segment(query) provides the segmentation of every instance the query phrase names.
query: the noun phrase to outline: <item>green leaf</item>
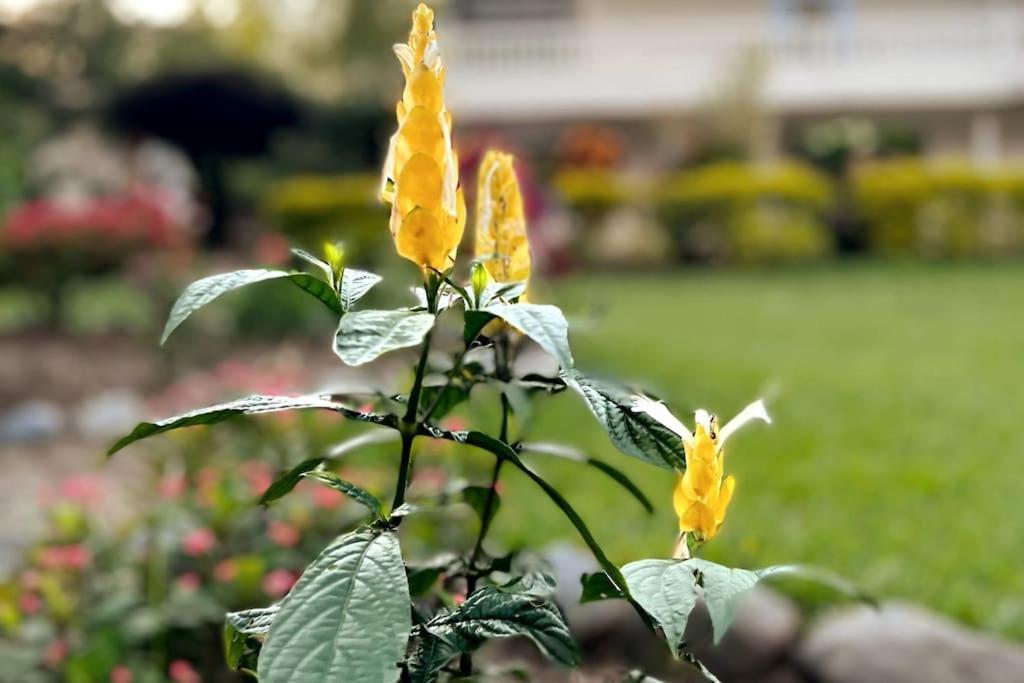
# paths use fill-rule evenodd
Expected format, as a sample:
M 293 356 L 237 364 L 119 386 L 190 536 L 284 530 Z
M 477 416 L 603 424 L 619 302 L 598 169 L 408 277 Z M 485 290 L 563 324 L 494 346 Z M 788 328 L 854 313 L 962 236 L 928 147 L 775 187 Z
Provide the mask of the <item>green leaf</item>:
M 519 576 L 514 577 L 505 583 L 495 587 L 502 592 L 517 593 L 540 599 L 551 599 L 557 591 L 557 581 L 551 574 L 540 570 L 530 570 Z
M 580 599 L 581 604 L 609 599 L 620 599 L 625 596 L 604 572 L 596 572 L 595 573 L 583 574 L 580 578 L 582 586 L 582 591 Z
M 465 343 L 469 344 L 478 337 L 487 324 L 496 318 L 495 316 L 485 311 L 479 310 L 466 310 L 464 314 L 464 325 L 463 338 Z
M 329 283 L 306 273 L 289 273 L 287 277 L 294 284 L 305 291 L 311 294 L 322 302 L 333 312 L 338 315 L 342 315 L 344 312 L 337 293 Z
M 621 452 L 662 468 L 685 470 L 685 455 L 681 438 L 644 413 L 632 411 L 632 393 L 605 382 L 594 381 L 574 372 L 566 375 L 565 379 L 568 385 L 583 397 L 591 412 L 605 429 L 612 441 Z
M 339 289 L 341 304 L 345 311 L 350 311 L 356 302 L 364 296 L 383 279 L 380 276 L 370 272 L 349 268 L 345 268 L 342 273 L 341 283 Z
M 175 303 L 170 313 L 161 338 L 161 345 L 165 343 L 174 330 L 195 311 L 227 292 L 251 284 L 267 280 L 286 278 L 301 288 L 313 294 L 336 313 L 341 314 L 342 310 L 340 302 L 328 284 L 305 273 L 263 269 L 249 269 L 214 275 L 203 278 L 189 285 Z
M 469 398 L 472 385 L 467 386 L 460 383 L 454 382 L 436 386 L 424 386 L 421 395 L 422 406 L 436 406 L 429 416 L 434 420 L 440 420 L 455 408 Z
M 719 642 L 734 620 L 739 607 L 759 581 L 774 576 L 789 575 L 819 583 L 848 596 L 871 603 L 873 599 L 848 581 L 817 568 L 794 565 L 778 565 L 755 570 L 727 567 L 699 558 L 694 558 L 685 562 L 700 574 L 700 579 L 712 624 L 715 644 Z
M 573 362 L 568 339 L 568 324 L 561 310 L 554 305 L 519 303 L 515 304 L 497 303 L 484 308 L 484 312 L 503 319 L 529 337 L 556 359 L 564 371 L 572 370 Z
M 258 672 L 262 683 L 325 683 L 344 680 L 348 683 L 392 683 L 400 677 L 399 663 L 404 657 L 411 626 L 410 597 L 397 537 L 394 533 L 361 530 L 338 538 L 311 564 L 281 604 L 259 658 Z
M 242 658 L 245 652 L 245 648 L 247 637 L 244 633 L 239 632 L 230 622 L 225 622 L 223 632 L 223 644 L 224 656 L 226 663 L 231 670 L 237 670 L 241 663 Z
M 355 451 L 365 446 L 381 444 L 399 440 L 400 436 L 397 431 L 372 430 L 358 435 L 336 444 L 329 449 L 327 459 L 336 459 Z
M 576 666 L 579 662 L 579 652 L 566 624 L 558 610 L 552 603 L 539 600 L 527 594 L 506 592 L 494 587 L 485 587 L 471 594 L 458 610 L 431 618 L 423 627 L 429 632 L 452 643 L 464 644 L 463 649 L 473 649 L 488 639 L 518 636 L 524 636 L 530 639 L 545 656 L 570 666 Z
M 278 603 L 265 608 L 258 608 L 236 612 L 226 614 L 223 634 L 224 654 L 229 667 L 234 670 L 238 670 L 246 649 L 246 641 L 249 636 L 258 637 L 265 636 L 279 608 Z
M 462 497 L 466 504 L 470 506 L 476 513 L 482 524 L 487 524 L 496 514 L 500 506 L 500 498 L 496 492 L 493 495 L 493 501 L 488 512 L 488 499 L 491 495 L 489 487 L 481 486 L 467 486 L 461 490 Z
M 461 565 L 462 560 L 458 555 L 448 552 L 439 555 L 428 560 L 416 563 L 407 563 L 406 567 L 411 596 L 418 596 L 428 591 L 434 584 L 441 574 L 449 572 L 455 567 Z
M 693 567 L 686 562 L 674 560 L 649 560 L 633 562 L 621 568 L 633 598 L 654 620 L 660 627 L 674 657 L 678 655 L 689 616 L 700 594 Z
M 277 478 L 262 495 L 259 501 L 261 505 L 266 505 L 279 499 L 292 491 L 301 480 L 303 475 L 317 468 L 325 461 L 326 457 L 315 457 L 303 461 Z
M 108 455 L 112 455 L 132 443 L 151 436 L 176 429 L 190 426 L 214 424 L 236 416 L 269 413 L 300 409 L 325 409 L 340 413 L 350 419 L 396 428 L 397 420 L 394 416 L 360 412 L 340 403 L 331 400 L 328 394 L 295 397 L 260 395 L 255 395 L 230 402 L 200 409 L 156 422 L 143 422 L 138 424 L 131 433 L 117 441 L 108 451 Z
M 276 615 L 280 609 L 280 603 L 276 603 L 267 607 L 244 610 L 237 612 L 230 612 L 225 615 L 226 622 L 239 632 L 246 635 L 259 636 L 266 635 Z
M 324 260 L 302 249 L 292 247 L 291 251 L 294 255 L 319 269 L 324 274 L 326 282 L 333 283 L 334 273 L 332 266 Z
M 451 660 L 462 652 L 459 645 L 429 632 L 421 630 L 421 634 L 416 647 L 408 663 L 410 683 L 433 683 L 438 680 L 439 675 L 442 670 Z
M 383 311 L 379 310 L 365 310 L 347 313 L 341 320 L 335 337 L 334 351 L 347 365 L 356 366 L 370 362 L 387 352 L 420 344 L 436 322 L 433 314 L 406 310 Z
M 341 478 L 332 472 L 315 470 L 303 473 L 301 477 L 316 481 L 340 492 L 368 508 L 375 518 L 381 518 L 381 503 L 375 496 L 358 486 Z
M 525 443 L 520 446 L 522 452 L 535 453 L 556 456 L 587 465 L 601 471 L 629 492 L 645 509 L 649 513 L 653 514 L 654 510 L 652 503 L 646 496 L 626 474 L 606 462 L 588 457 L 579 450 L 567 445 L 548 443 Z
M 481 294 L 480 299 L 479 308 L 484 308 L 491 304 L 503 302 L 509 302 L 520 297 L 525 293 L 527 286 L 527 282 L 521 282 L 501 283 L 489 281 Z

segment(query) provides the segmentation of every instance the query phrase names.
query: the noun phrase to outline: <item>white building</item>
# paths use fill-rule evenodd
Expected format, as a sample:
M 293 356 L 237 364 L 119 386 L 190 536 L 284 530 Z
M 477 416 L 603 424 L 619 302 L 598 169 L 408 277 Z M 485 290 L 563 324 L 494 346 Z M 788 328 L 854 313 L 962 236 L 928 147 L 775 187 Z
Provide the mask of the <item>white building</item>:
M 968 155 L 981 162 L 1024 156 L 1024 0 L 455 0 L 438 16 L 448 68 L 448 97 L 460 124 L 530 126 L 601 120 L 626 123 L 688 118 L 746 54 L 759 54 L 762 66 L 761 98 L 777 139 L 812 122 L 844 114 L 905 123 L 917 131 L 929 155 Z

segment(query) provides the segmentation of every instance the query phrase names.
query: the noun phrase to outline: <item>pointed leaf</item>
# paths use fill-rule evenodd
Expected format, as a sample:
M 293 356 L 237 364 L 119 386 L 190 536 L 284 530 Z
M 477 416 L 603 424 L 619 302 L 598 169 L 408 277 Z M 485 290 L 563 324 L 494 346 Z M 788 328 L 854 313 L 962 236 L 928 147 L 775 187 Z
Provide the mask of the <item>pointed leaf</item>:
M 368 508 L 375 518 L 381 518 L 381 503 L 377 498 L 362 488 L 343 479 L 332 472 L 322 471 L 308 471 L 300 475 L 304 478 L 312 480 L 334 489 L 349 497 Z
M 259 636 L 266 635 L 274 619 L 280 608 L 280 603 L 276 603 L 267 607 L 244 610 L 237 612 L 226 613 L 225 620 L 240 633 L 248 635 Z
M 486 307 L 483 311 L 504 320 L 532 339 L 558 361 L 564 371 L 572 370 L 573 362 L 568 339 L 568 324 L 561 310 L 554 305 L 519 303 L 515 304 L 497 303 Z
M 633 598 L 655 621 L 661 629 L 674 657 L 678 655 L 688 619 L 699 595 L 699 590 L 693 568 L 688 563 L 674 560 L 642 560 L 625 565 L 621 570 Z
M 582 589 L 580 600 L 581 604 L 609 599 L 620 599 L 624 598 L 622 591 L 618 589 L 605 573 L 601 572 L 583 574 L 580 578 Z
M 604 473 L 629 492 L 645 509 L 649 514 L 653 514 L 654 510 L 652 503 L 628 476 L 620 470 L 603 461 L 588 457 L 577 449 L 562 444 L 542 443 L 523 443 L 520 448 L 525 453 L 535 453 L 555 456 L 588 465 Z
M 425 624 L 426 631 L 452 642 L 464 641 L 470 650 L 489 639 L 516 636 L 526 636 L 548 657 L 570 666 L 576 666 L 579 662 L 579 651 L 560 613 L 552 603 L 539 600 L 527 594 L 505 592 L 493 587 L 485 587 L 471 594 L 457 611 L 436 616 Z
M 333 312 L 339 315 L 344 313 L 342 306 L 337 293 L 330 284 L 320 279 L 306 273 L 297 272 L 299 273 L 289 273 L 287 277 L 292 283 L 311 294 L 322 302 Z
M 267 280 L 286 278 L 301 288 L 313 294 L 335 312 L 341 314 L 341 303 L 328 284 L 305 273 L 263 269 L 249 269 L 208 276 L 190 284 L 175 303 L 170 313 L 161 338 L 161 346 L 179 325 L 183 322 L 195 311 L 227 292 L 251 284 Z
M 331 683 L 344 680 L 348 683 L 394 683 L 401 674 L 398 664 L 404 657 L 411 626 L 410 597 L 397 537 L 393 533 L 362 530 L 338 538 L 311 564 L 281 604 L 259 658 L 258 674 L 262 683 Z
M 442 670 L 449 662 L 462 652 L 458 645 L 427 631 L 423 631 L 408 664 L 409 676 L 410 683 L 433 683 L 437 681 Z
M 379 310 L 365 310 L 347 313 L 341 320 L 336 334 L 334 346 L 335 353 L 348 365 L 357 366 L 370 362 L 387 352 L 420 344 L 436 322 L 433 314 L 406 310 L 383 311 Z
M 325 276 L 325 281 L 329 282 L 333 282 L 334 274 L 331 265 L 324 260 L 302 249 L 292 247 L 291 251 L 294 255 L 319 269 Z
M 595 381 L 574 372 L 565 376 L 567 384 L 583 397 L 591 412 L 605 429 L 612 441 L 621 452 L 666 469 L 676 469 L 680 471 L 685 470 L 685 455 L 681 438 L 644 413 L 632 411 L 632 393 L 607 383 Z
M 380 276 L 370 272 L 349 268 L 345 268 L 342 273 L 340 289 L 340 297 L 342 306 L 346 311 L 350 311 L 356 302 L 364 296 L 377 284 L 382 280 Z
M 325 461 L 325 457 L 316 457 L 305 460 L 278 477 L 262 495 L 259 501 L 261 505 L 266 505 L 279 499 L 293 490 L 301 480 L 304 474 L 317 468 Z
M 161 433 L 184 427 L 217 423 L 238 415 L 268 413 L 299 409 L 325 409 L 340 413 L 347 418 L 392 427 L 397 427 L 397 420 L 392 416 L 360 412 L 340 403 L 331 400 L 328 394 L 292 397 L 263 395 L 254 395 L 234 401 L 204 408 L 155 422 L 143 422 L 138 424 L 131 433 L 117 441 L 108 451 L 109 456 L 134 442 Z

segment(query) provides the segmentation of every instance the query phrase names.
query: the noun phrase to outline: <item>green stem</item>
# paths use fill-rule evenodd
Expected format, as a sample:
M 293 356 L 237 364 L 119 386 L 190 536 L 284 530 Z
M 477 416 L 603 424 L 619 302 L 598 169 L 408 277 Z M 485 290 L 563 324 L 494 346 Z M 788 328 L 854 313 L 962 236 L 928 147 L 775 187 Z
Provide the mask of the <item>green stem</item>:
M 465 357 L 471 347 L 470 343 L 467 343 L 462 351 L 456 359 L 445 384 L 432 403 L 424 412 L 422 419 L 423 422 L 429 421 L 443 399 L 445 394 L 453 383 L 455 375 L 460 371 Z
M 497 488 L 504 459 L 497 457 L 485 501 L 481 525 L 469 562 L 469 572 L 467 578 L 467 597 L 475 592 L 480 575 L 475 565 L 483 551 L 483 544 L 491 525 L 494 516 L 494 508 L 497 502 Z M 501 339 L 495 349 L 496 374 L 506 382 L 510 374 L 508 366 L 508 349 L 506 339 Z M 507 444 L 510 404 L 506 394 L 502 391 L 501 398 L 502 414 L 500 430 L 500 441 Z M 460 656 L 459 673 L 463 676 L 469 676 L 473 673 L 472 653 L 466 652 Z
M 409 395 L 407 409 L 399 425 L 402 447 L 398 477 L 392 507 L 392 511 L 404 504 L 406 491 L 410 480 L 412 465 L 412 448 L 416 435 L 418 423 L 417 416 L 422 389 L 430 348 L 432 332 L 428 332 L 424 339 L 421 354 L 417 367 L 413 385 Z M 435 307 L 432 303 L 429 308 L 434 311 Z M 400 524 L 400 518 L 393 523 Z

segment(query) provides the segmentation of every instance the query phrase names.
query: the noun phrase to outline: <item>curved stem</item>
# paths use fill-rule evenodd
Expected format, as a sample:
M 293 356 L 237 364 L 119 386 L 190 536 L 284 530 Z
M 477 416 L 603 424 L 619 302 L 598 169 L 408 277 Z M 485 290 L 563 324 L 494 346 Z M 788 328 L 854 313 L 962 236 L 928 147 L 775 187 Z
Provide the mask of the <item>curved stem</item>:
M 414 382 L 410 392 L 406 412 L 399 426 L 402 442 L 401 458 L 392 507 L 393 511 L 404 503 L 406 492 L 411 474 L 412 464 L 412 446 L 417 433 L 417 416 L 424 377 L 430 349 L 432 333 L 428 332 L 424 339 L 420 358 L 417 367 Z M 400 523 L 400 519 L 395 521 L 396 525 Z

